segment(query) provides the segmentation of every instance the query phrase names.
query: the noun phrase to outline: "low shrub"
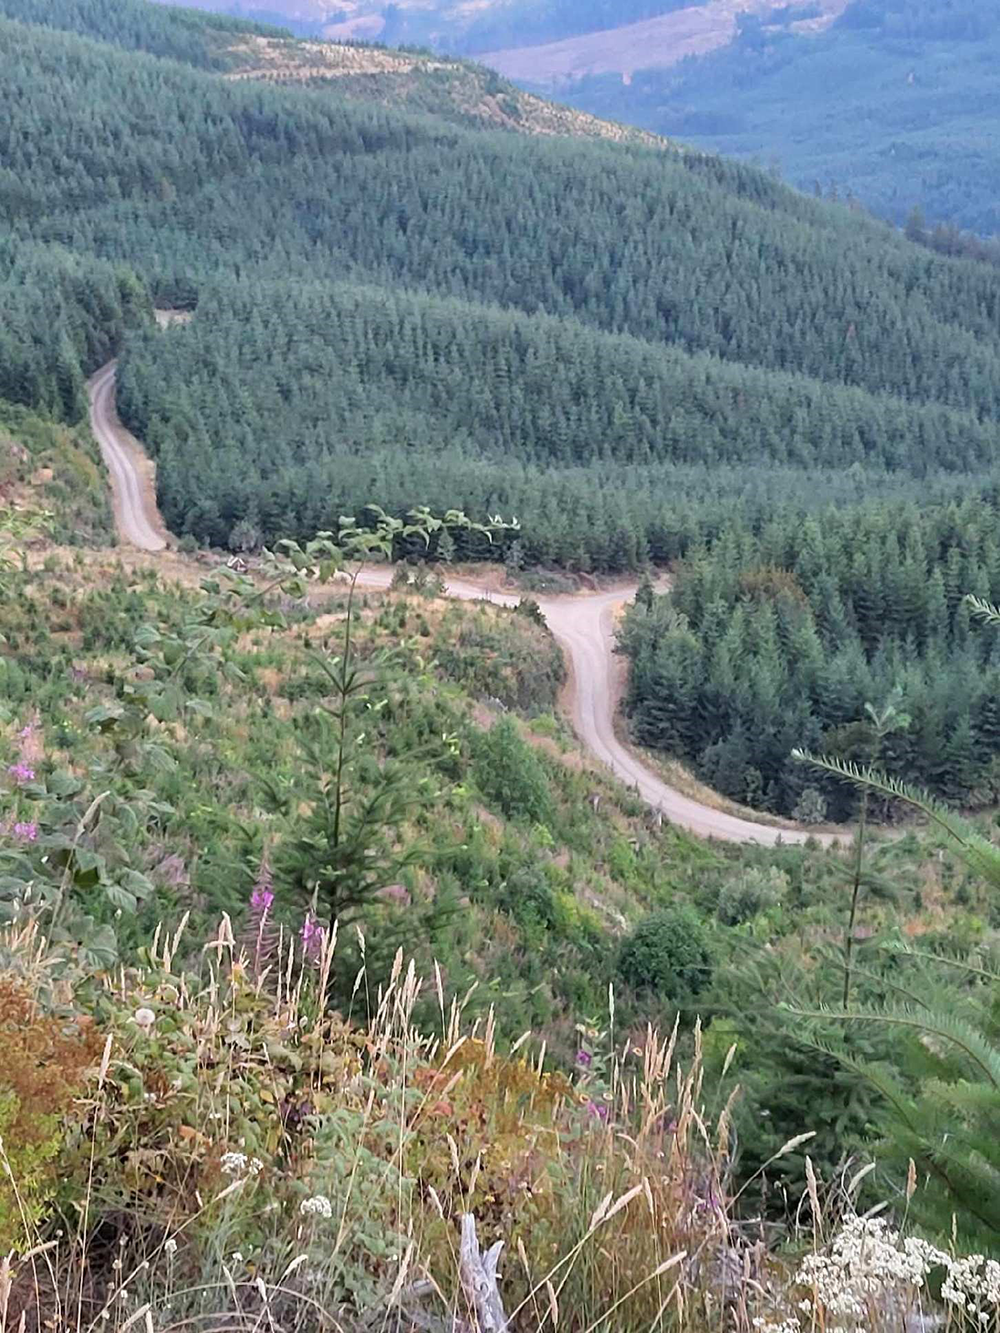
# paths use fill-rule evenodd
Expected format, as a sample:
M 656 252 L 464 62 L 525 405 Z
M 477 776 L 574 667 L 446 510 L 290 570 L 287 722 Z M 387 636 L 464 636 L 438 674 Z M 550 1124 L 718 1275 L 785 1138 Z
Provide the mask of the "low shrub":
M 473 773 L 477 786 L 487 800 L 509 818 L 541 824 L 549 824 L 553 812 L 552 799 L 544 767 L 540 759 L 521 737 L 514 720 L 504 718 L 489 731 L 476 735 L 473 748 Z
M 688 906 L 671 906 L 651 914 L 639 923 L 621 945 L 618 960 L 618 972 L 622 979 L 637 992 L 652 992 L 663 1002 L 676 1003 L 697 995 L 707 987 L 712 975 L 712 955 L 705 929 L 696 912 Z

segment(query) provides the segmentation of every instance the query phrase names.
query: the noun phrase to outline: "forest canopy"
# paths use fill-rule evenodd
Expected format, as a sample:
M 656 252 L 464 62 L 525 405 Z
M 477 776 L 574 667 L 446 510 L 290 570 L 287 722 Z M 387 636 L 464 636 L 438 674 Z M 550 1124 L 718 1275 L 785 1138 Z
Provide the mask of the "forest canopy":
M 159 500 L 172 532 L 217 546 L 307 537 L 373 501 L 398 514 L 416 505 L 519 517 L 518 561 L 622 573 L 681 560 L 674 599 L 629 626 L 634 724 L 644 739 L 682 754 L 733 796 L 788 813 L 803 788 L 787 764 L 793 744 L 832 745 L 869 700 L 904 689 L 927 783 L 953 799 L 974 800 L 992 788 L 991 757 L 1000 747 L 986 710 L 991 659 L 960 614 L 961 592 L 1000 596 L 993 541 L 1000 390 L 1000 290 L 990 265 L 935 254 L 873 219 L 791 191 L 760 170 L 687 150 L 506 134 L 380 107 L 325 83 L 298 88 L 221 77 L 246 26 L 124 0 L 57 0 L 40 27 L 23 0 L 0 0 L 0 84 L 9 113 L 1 126 L 0 397 L 74 423 L 86 414 L 85 378 L 117 353 L 120 413 L 156 457 Z M 195 312 L 184 328 L 156 329 L 152 302 Z M 945 766 L 938 738 L 959 736 Z

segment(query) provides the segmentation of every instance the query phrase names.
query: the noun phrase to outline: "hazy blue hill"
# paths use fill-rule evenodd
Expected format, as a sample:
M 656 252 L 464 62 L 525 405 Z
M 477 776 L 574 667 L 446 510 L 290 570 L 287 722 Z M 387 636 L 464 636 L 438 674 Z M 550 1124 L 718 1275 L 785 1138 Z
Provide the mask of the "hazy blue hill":
M 598 114 L 610 115 L 721 153 L 758 159 L 801 188 L 835 188 L 898 223 L 917 205 L 931 221 L 946 221 L 987 235 L 1000 231 L 1000 157 L 996 152 L 998 121 L 995 75 L 1000 54 L 1000 13 L 994 5 L 949 0 L 857 0 L 826 34 L 805 38 L 788 31 L 787 23 L 765 26 L 755 20 L 744 21 L 739 41 L 727 50 L 665 70 L 638 72 L 627 87 L 618 76 L 591 77 L 559 93 L 572 104 Z

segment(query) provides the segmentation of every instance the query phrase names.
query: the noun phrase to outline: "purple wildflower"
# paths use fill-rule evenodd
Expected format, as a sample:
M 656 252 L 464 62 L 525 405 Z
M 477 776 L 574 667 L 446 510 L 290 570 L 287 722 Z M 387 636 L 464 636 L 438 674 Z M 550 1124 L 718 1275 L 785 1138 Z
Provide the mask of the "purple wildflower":
M 583 1068 L 590 1068 L 592 1061 L 592 1055 L 587 1051 L 582 1049 L 578 1051 L 576 1058 L 576 1063 Z
M 608 1120 L 609 1111 L 607 1105 L 596 1103 L 592 1100 L 587 1103 L 587 1111 L 590 1116 L 603 1122 Z
M 23 741 L 29 739 L 33 734 L 35 730 L 36 724 L 32 722 L 28 722 L 18 733 L 19 739 Z
M 13 833 L 15 837 L 24 842 L 33 842 L 37 839 L 39 830 L 36 822 L 19 822 L 14 825 Z
M 272 890 L 261 886 L 255 886 L 250 899 L 251 906 L 255 911 L 263 913 L 267 912 L 273 904 L 275 895 Z
M 33 781 L 35 777 L 35 770 L 23 762 L 19 762 L 9 766 L 8 771 L 9 775 L 14 778 L 15 782 L 21 784 Z
M 305 917 L 300 935 L 304 959 L 317 962 L 322 953 L 325 941 L 325 930 L 310 910 Z
M 257 878 L 251 892 L 250 905 L 254 912 L 262 915 L 267 913 L 273 904 L 275 896 L 273 889 L 273 880 L 266 856 L 261 860 Z

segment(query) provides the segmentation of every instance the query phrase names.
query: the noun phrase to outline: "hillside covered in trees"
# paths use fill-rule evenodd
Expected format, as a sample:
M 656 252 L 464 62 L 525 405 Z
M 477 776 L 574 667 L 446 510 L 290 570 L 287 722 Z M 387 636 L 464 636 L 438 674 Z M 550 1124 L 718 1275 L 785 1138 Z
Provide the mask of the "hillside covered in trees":
M 22 0 L 0 0 L 0 209 L 0 1032 L 0 1324 L 14 1328 L 322 1333 L 485 1327 L 483 1287 L 513 1333 L 701 1333 L 731 1309 L 740 1328 L 787 1333 L 863 1320 L 868 1332 L 997 1323 L 1000 857 L 987 824 L 915 798 L 927 826 L 884 837 L 870 828 L 922 780 L 953 806 L 996 804 L 1000 748 L 1000 614 L 973 598 L 1000 600 L 999 345 L 996 273 L 779 186 L 765 175 L 687 151 L 488 131 L 335 90 L 237 77 L 229 55 L 261 31 L 118 0 L 55 0 L 41 26 Z M 579 750 L 556 712 L 566 667 L 540 608 L 443 599 L 437 565 L 487 554 L 481 519 L 517 509 L 521 526 L 489 523 L 507 560 L 618 574 L 668 565 L 669 597 L 644 578 L 620 636 L 633 668 L 627 703 L 638 740 L 681 756 L 730 797 L 810 823 L 858 816 L 855 844 L 716 845 L 685 835 Z M 117 355 L 121 411 L 157 457 L 160 501 L 184 549 L 153 554 L 112 549 L 105 479 L 86 421 L 86 377 Z M 407 548 L 426 555 L 375 590 L 343 574 Z M 161 330 L 153 303 L 192 315 Z M 226 565 L 227 546 L 254 553 L 246 570 Z
M 221 547 L 308 538 L 373 500 L 400 514 L 417 505 L 519 517 L 515 561 L 619 574 L 682 560 L 668 632 L 657 617 L 627 640 L 635 665 L 631 702 L 639 735 L 683 755 L 732 795 L 788 814 L 802 794 L 786 765 L 792 745 L 824 742 L 897 686 L 923 729 L 921 774 L 938 793 L 966 802 L 990 799 L 995 732 L 986 719 L 989 656 L 956 609 L 963 591 L 1000 598 L 1000 571 L 992 545 L 1000 392 L 1000 296 L 991 266 L 933 254 L 876 221 L 792 192 L 758 170 L 669 146 L 516 135 L 392 109 L 324 78 L 301 88 L 229 76 L 264 29 L 126 0 L 57 0 L 39 26 L 24 0 L 0 0 L 4 95 L 0 355 L 0 397 L 75 424 L 85 412 L 84 378 L 117 352 L 120 413 L 156 457 L 160 506 L 175 535 Z M 193 311 L 191 322 L 164 332 L 151 321 L 150 302 Z

